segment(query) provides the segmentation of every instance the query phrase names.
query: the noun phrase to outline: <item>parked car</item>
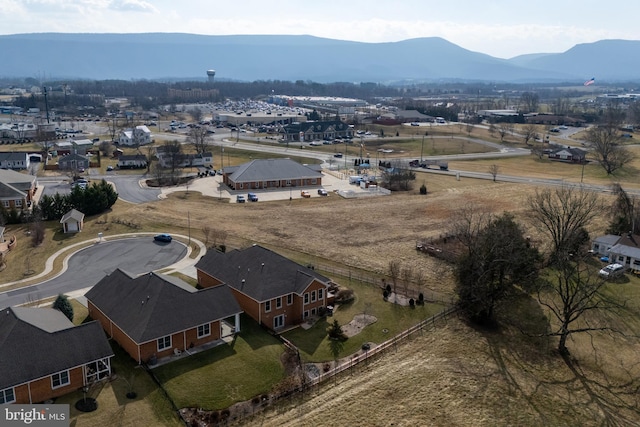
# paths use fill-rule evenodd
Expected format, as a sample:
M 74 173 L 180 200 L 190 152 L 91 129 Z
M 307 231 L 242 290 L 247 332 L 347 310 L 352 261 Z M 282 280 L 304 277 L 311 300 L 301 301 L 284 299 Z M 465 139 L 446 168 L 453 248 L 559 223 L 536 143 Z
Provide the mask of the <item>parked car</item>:
M 334 156 L 336 158 L 342 158 L 343 156 L 343 154 L 341 153 L 335 153 Z
M 301 197 L 306 198 L 310 198 L 311 196 L 309 192 L 307 191 L 301 191 Z
M 246 200 L 244 195 L 237 195 L 236 200 L 237 203 L 245 203 Z
M 168 234 L 164 233 L 153 236 L 155 237 L 154 238 L 154 241 L 161 242 L 170 243 L 172 240 L 172 236 Z
M 624 266 L 620 264 L 614 263 L 616 264 L 610 264 L 605 267 L 599 271 L 599 275 L 604 278 L 608 279 L 612 279 L 621 276 L 624 272 Z
M 257 202 L 258 200 L 258 196 L 254 193 L 248 193 L 248 200 L 252 202 Z
M 113 171 L 113 169 L 114 169 L 112 165 L 108 165 L 110 166 L 107 166 L 106 171 Z
M 318 195 L 323 196 L 327 196 L 328 194 L 328 193 L 325 189 L 321 188 L 317 190 L 318 194 Z

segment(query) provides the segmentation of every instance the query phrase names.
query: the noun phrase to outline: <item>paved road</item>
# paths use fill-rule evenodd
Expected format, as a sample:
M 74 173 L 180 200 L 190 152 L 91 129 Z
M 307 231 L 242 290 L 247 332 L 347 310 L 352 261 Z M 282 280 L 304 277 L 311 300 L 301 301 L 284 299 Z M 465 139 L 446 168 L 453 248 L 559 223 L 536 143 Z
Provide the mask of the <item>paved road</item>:
M 133 175 L 124 174 L 120 175 L 116 174 L 98 175 L 91 174 L 90 177 L 91 182 L 96 182 L 103 179 L 114 184 L 118 193 L 120 199 L 130 203 L 144 203 L 157 200 L 161 192 L 161 189 L 150 188 L 141 186 L 140 181 L 145 177 L 139 174 Z M 70 193 L 71 189 L 68 178 L 62 177 L 47 177 L 37 179 L 44 187 L 42 194 L 52 196 L 57 193 L 64 194 Z
M 56 278 L 34 285 L 27 287 L 0 293 L 0 307 L 5 307 L 19 305 L 29 301 L 42 299 L 86 288 L 94 285 L 107 274 L 119 268 L 133 274 L 139 274 L 163 268 L 173 264 L 184 258 L 187 254 L 186 246 L 175 240 L 168 244 L 156 243 L 151 236 L 148 237 L 123 239 L 99 243 L 84 249 L 71 256 L 68 263 L 68 269 Z

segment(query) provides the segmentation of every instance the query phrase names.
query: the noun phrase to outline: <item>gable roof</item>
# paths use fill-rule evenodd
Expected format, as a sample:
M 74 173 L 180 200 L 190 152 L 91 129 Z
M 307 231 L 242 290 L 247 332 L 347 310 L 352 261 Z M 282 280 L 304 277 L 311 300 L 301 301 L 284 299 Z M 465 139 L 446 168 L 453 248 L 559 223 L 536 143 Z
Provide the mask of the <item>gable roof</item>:
M 12 185 L 0 181 L 0 198 L 5 199 L 22 199 L 26 197 L 26 193 L 16 188 Z
M 0 169 L 0 182 L 11 185 L 17 189 L 22 191 L 26 191 L 32 188 L 38 177 L 6 169 Z
M 60 221 L 60 223 L 65 223 L 72 219 L 73 220 L 77 222 L 80 222 L 84 220 L 85 214 L 75 209 L 72 209 L 65 214 L 64 214 Z
M 218 286 L 201 290 L 197 290 L 180 279 L 170 276 L 150 273 L 134 277 L 118 269 L 105 277 L 86 293 L 86 298 L 123 330 L 129 337 L 139 344 L 182 331 L 207 323 L 225 318 L 243 312 L 227 286 Z
M 271 181 L 276 180 L 301 179 L 314 179 L 323 178 L 321 173 L 307 166 L 296 162 L 288 158 L 280 159 L 256 159 L 238 166 L 228 178 L 235 183 L 244 182 Z
M 28 153 L 26 152 L 0 152 L 0 161 L 23 161 L 27 159 L 28 159 Z
M 224 253 L 217 251 L 209 251 L 196 263 L 196 268 L 209 275 L 246 294 L 255 300 L 260 302 L 292 293 L 302 295 L 312 282 L 318 281 L 328 286 L 330 279 L 309 268 L 300 265 L 270 250 L 258 245 L 254 245 L 242 250 L 235 250 Z
M 146 162 L 147 161 L 147 157 L 143 154 L 134 154 L 132 155 L 121 155 L 118 157 L 118 161 L 142 161 Z
M 93 321 L 76 327 L 59 311 L 49 308 L 36 308 L 10 307 L 0 311 L 0 383 L 0 389 L 4 389 L 104 358 L 114 356 L 100 323 Z

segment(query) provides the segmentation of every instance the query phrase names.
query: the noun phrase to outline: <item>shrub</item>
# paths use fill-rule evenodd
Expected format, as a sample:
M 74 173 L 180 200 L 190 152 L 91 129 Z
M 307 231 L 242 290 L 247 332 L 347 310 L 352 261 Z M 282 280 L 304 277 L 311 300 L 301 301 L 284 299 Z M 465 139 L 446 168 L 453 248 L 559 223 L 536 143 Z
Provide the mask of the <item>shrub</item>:
M 423 183 L 420 188 L 420 190 L 419 190 L 421 195 L 426 195 L 427 193 L 427 188 L 425 184 Z
M 412 297 L 409 301 L 409 304 L 411 308 L 415 308 L 415 302 L 413 298 Z
M 387 294 L 391 294 L 392 289 L 391 286 L 392 285 L 387 284 L 385 289 L 387 289 L 385 290 L 389 293 Z
M 385 301 L 387 300 L 389 296 L 389 292 L 385 289 L 383 292 L 383 297 Z
M 417 302 L 418 305 L 424 305 L 424 297 L 423 293 L 419 293 L 418 299 Z

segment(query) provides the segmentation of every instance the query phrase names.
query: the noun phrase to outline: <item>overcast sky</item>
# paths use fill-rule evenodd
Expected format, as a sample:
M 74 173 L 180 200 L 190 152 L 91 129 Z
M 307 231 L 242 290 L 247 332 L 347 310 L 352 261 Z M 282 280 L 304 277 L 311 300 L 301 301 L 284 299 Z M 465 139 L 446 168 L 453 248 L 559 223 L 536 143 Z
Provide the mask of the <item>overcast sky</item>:
M 498 1 L 482 0 L 396 0 L 392 1 L 360 0 L 237 0 L 233 1 L 199 0 L 0 0 L 0 34 L 12 34 L 42 32 L 87 32 L 98 33 L 179 32 L 212 35 L 255 34 L 304 34 L 336 39 L 369 42 L 392 42 L 413 38 L 438 36 L 467 49 L 506 59 L 526 53 L 562 52 L 577 44 L 606 39 L 640 40 L 640 3 L 635 0 L 611 0 L 605 1 L 577 0 Z

